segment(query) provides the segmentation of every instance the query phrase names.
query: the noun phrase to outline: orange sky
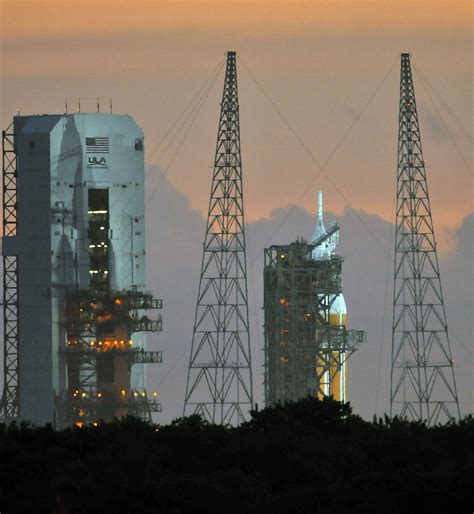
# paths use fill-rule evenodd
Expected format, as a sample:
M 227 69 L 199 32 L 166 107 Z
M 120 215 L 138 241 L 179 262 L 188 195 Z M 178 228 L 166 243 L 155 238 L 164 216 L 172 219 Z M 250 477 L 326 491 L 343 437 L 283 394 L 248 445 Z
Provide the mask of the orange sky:
M 382 0 L 365 1 L 347 0 L 314 1 L 310 2 L 262 0 L 222 0 L 218 2 L 206 0 L 181 0 L 131 2 L 127 1 L 65 0 L 59 2 L 43 0 L 31 1 L 3 1 L 4 37 L 47 37 L 80 34 L 85 37 L 94 34 L 111 34 L 123 31 L 131 32 L 147 30 L 213 29 L 217 27 L 228 29 L 236 28 L 248 30 L 250 34 L 256 29 L 262 37 L 277 30 L 287 30 L 296 26 L 300 28 L 314 24 L 327 27 L 329 32 L 340 34 L 352 28 L 355 20 L 369 31 L 381 24 L 390 29 L 403 30 L 426 27 L 442 32 L 449 28 L 469 30 L 471 25 L 469 17 L 461 15 L 467 11 L 469 2 L 444 1 Z
M 64 99 L 81 97 L 84 109 L 95 110 L 95 97 L 113 98 L 117 112 L 129 112 L 145 130 L 148 155 L 228 49 L 235 49 L 319 161 L 325 160 L 402 51 L 410 51 L 459 118 L 472 134 L 472 19 L 470 2 L 408 1 L 285 2 L 261 1 L 85 2 L 76 1 L 2 2 L 2 75 L 1 122 L 4 127 L 19 107 L 25 113 L 63 111 Z M 240 64 L 239 75 L 243 159 L 248 220 L 269 216 L 270 210 L 296 202 L 316 171 L 314 166 Z M 326 170 L 352 206 L 390 219 L 395 171 L 399 65 L 394 70 L 330 162 Z M 431 197 L 438 237 L 445 246 L 449 241 L 448 233 L 472 210 L 472 178 L 455 149 L 420 83 L 415 82 L 426 162 L 429 166 Z M 223 76 L 219 78 L 167 174 L 169 181 L 189 197 L 193 206 L 205 213 Z M 347 203 L 326 179 L 320 178 L 300 203 L 309 210 L 314 210 L 315 187 L 325 188 L 327 209 L 342 213 Z M 459 148 L 472 169 L 471 147 L 443 112 Z M 165 166 L 171 156 L 156 153 L 150 161 Z M 158 179 L 158 175 L 151 180 L 151 189 Z

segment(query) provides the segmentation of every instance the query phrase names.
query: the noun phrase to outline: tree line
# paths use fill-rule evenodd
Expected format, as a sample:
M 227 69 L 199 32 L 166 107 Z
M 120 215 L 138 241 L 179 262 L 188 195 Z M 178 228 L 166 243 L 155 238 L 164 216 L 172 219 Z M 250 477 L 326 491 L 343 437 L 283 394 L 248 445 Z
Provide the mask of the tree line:
M 474 470 L 474 420 L 472 416 L 443 425 L 428 427 L 424 423 L 386 417 L 368 422 L 353 413 L 350 405 L 328 398 L 321 400 L 307 398 L 300 401 L 252 412 L 250 420 L 237 428 L 209 424 L 196 415 L 177 419 L 167 426 L 150 424 L 131 417 L 95 426 L 54 431 L 51 426 L 35 427 L 25 424 L 0 425 L 0 512 L 75 514 L 87 513 L 222 514 L 270 513 L 275 514 L 337 513 L 342 512 L 387 514 L 472 512 L 474 507 L 472 498 Z

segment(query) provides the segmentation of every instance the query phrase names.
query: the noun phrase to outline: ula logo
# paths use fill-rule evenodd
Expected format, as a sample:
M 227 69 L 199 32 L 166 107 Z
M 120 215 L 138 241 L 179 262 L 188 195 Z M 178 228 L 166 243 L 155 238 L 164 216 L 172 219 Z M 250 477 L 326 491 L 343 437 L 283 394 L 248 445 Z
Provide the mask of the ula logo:
M 101 158 L 95 157 L 88 157 L 88 163 L 87 167 L 90 168 L 97 168 L 108 169 L 108 166 L 105 157 L 99 157 Z

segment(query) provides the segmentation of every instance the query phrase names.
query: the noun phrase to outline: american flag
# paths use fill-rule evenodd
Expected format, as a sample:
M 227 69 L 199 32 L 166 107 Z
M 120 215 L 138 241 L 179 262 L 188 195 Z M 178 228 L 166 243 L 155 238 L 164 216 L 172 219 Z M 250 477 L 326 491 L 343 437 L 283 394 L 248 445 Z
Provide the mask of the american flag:
M 86 137 L 86 153 L 98 153 L 102 154 L 109 153 L 109 137 Z

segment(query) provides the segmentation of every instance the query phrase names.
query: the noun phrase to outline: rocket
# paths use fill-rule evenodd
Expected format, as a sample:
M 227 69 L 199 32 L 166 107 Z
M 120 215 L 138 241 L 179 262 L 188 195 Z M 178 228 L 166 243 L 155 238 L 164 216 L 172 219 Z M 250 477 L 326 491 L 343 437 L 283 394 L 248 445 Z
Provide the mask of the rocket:
M 347 369 L 346 356 L 345 352 L 331 352 L 330 364 L 325 366 L 322 359 L 318 358 L 318 368 L 322 374 L 320 389 L 324 392 L 324 396 L 333 396 L 336 400 L 344 402 L 347 401 Z M 345 299 L 342 293 L 330 296 L 330 307 L 329 312 L 324 313 L 330 325 L 346 327 L 347 319 L 347 311 Z M 331 255 L 333 255 L 338 242 L 338 233 L 336 233 L 321 244 L 315 247 L 312 252 L 312 259 L 318 261 L 331 259 Z M 323 236 L 327 234 L 324 224 L 323 217 L 323 204 L 322 191 L 318 190 L 317 219 L 316 227 L 311 240 L 315 242 Z

